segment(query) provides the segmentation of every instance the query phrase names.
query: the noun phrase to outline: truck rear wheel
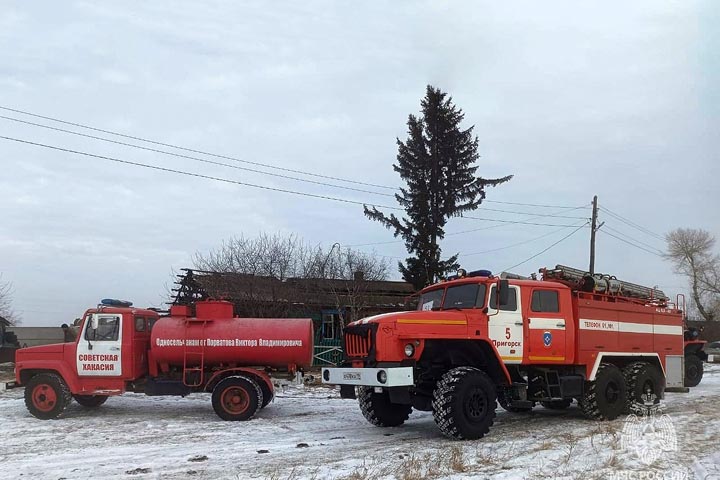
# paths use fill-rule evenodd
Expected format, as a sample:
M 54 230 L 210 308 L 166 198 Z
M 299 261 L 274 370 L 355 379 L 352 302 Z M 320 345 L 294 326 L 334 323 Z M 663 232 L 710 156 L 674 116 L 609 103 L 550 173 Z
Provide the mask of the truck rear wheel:
M 599 420 L 612 420 L 618 417 L 625 409 L 627 402 L 627 390 L 624 378 L 621 371 L 617 366 L 603 362 L 598 369 L 595 380 L 586 383 L 586 389 L 584 395 L 580 400 L 579 404 L 584 414 L 589 418 Z
M 685 355 L 685 370 L 684 387 L 695 387 L 701 382 L 703 375 L 703 362 L 699 356 L 692 354 Z
M 259 409 L 262 404 L 263 396 L 261 389 L 256 382 L 249 378 L 244 376 L 230 376 L 222 380 L 214 387 L 212 395 L 212 402 L 213 408 L 216 413 L 221 419 L 229 421 L 242 421 L 250 419 Z
M 78 403 L 84 407 L 89 408 L 96 408 L 105 403 L 109 396 L 103 395 L 73 395 L 73 397 Z
M 447 437 L 455 439 L 478 439 L 487 434 L 494 421 L 497 395 L 494 383 L 483 371 L 472 367 L 457 367 L 444 374 L 438 383 L 433 393 L 433 416 L 441 432 Z
M 258 384 L 262 392 L 263 399 L 260 408 L 264 408 L 272 401 L 274 397 L 274 393 L 272 389 L 268 386 L 266 382 L 261 379 Z
M 37 418 L 45 420 L 59 417 L 63 412 L 72 399 L 71 393 L 64 380 L 59 375 L 52 373 L 44 373 L 36 375 L 30 379 L 25 387 L 24 397 L 26 406 L 30 413 Z
M 654 404 L 659 403 L 664 391 L 664 381 L 661 372 L 653 365 L 647 362 L 635 362 L 626 366 L 623 370 L 623 374 L 626 384 L 628 399 L 625 411 L 629 412 L 633 404 L 643 404 L 648 400 L 652 400 Z M 655 398 L 647 398 L 648 394 Z
M 362 413 L 368 422 L 374 425 L 382 427 L 392 427 L 401 425 L 408 419 L 412 409 L 411 405 L 391 403 L 388 392 L 384 391 L 381 393 L 374 392 L 374 387 L 360 387 L 358 394 L 358 402 Z

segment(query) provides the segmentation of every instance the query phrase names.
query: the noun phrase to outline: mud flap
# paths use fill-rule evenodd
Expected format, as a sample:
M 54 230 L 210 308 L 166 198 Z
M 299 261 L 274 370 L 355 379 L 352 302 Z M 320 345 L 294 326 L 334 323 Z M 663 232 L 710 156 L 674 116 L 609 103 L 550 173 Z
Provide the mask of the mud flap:
M 357 397 L 356 398 L 355 386 L 351 385 L 341 385 L 340 388 L 340 395 L 342 399 L 356 399 Z

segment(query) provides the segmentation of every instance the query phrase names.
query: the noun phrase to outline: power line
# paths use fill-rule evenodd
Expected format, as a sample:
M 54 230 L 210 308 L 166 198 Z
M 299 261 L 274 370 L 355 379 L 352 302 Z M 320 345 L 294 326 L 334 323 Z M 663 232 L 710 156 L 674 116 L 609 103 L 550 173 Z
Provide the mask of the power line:
M 246 186 L 272 191 L 286 193 L 320 199 L 358 205 L 366 205 L 395 210 L 402 210 L 401 208 L 351 200 L 341 198 L 295 191 L 255 184 L 195 173 L 164 167 L 126 160 L 113 157 L 99 155 L 31 141 L 10 137 L 0 135 L 0 139 L 3 139 L 26 144 L 69 153 L 106 160 L 114 162 L 182 175 Z
M 662 250 L 657 248 L 654 246 L 647 243 L 641 241 L 623 232 L 613 228 L 605 224 L 603 228 L 608 229 L 625 238 L 638 244 L 643 245 L 657 251 L 657 252 L 662 253 Z
M 459 217 L 457 218 L 463 218 L 488 221 L 499 222 L 497 225 L 492 225 L 469 230 L 449 233 L 444 236 L 451 236 L 487 230 L 504 226 L 508 224 L 524 224 L 536 226 L 556 226 L 566 228 L 577 226 L 572 224 L 567 225 L 530 222 L 525 221 L 556 215 L 554 213 L 550 214 L 539 214 L 535 215 L 528 213 L 526 215 L 532 215 L 524 220 L 509 220 L 487 219 L 476 217 L 467 216 Z M 356 247 L 382 245 L 395 244 L 404 242 L 404 240 L 391 240 L 393 241 L 373 242 L 361 244 L 342 245 L 346 247 Z M 577 210 L 583 208 L 587 208 L 587 204 L 573 207 L 568 211 Z
M 479 211 L 489 211 L 505 213 L 513 214 L 528 215 L 534 215 L 534 212 L 520 211 L 508 210 L 485 207 L 481 206 L 479 207 Z M 584 220 L 589 217 L 568 216 L 555 214 L 547 214 L 542 216 L 546 217 L 559 218 Z M 461 218 L 472 218 L 472 217 L 461 215 Z M 485 203 L 489 200 L 484 200 Z
M 64 124 L 112 135 L 166 147 L 172 148 L 198 154 L 206 155 L 242 163 L 299 174 L 362 185 L 393 190 L 397 190 L 397 188 L 383 185 L 320 174 L 266 164 L 237 158 L 233 157 L 180 146 L 116 132 L 87 125 L 33 113 L 0 105 L 0 109 Z
M 495 252 L 504 250 L 536 241 L 546 237 L 551 236 L 564 230 L 570 227 L 564 227 L 531 239 L 505 246 L 483 251 L 463 254 L 460 254 L 461 257 L 465 257 L 483 254 Z
M 484 202 L 493 203 L 513 205 L 522 206 L 530 206 L 544 208 L 551 208 L 572 209 L 576 209 L 576 207 L 570 206 L 553 205 L 532 203 L 510 202 L 506 201 L 488 200 L 483 200 Z
M 601 207 L 600 210 L 608 214 L 627 225 L 655 238 L 660 240 L 664 240 L 664 237 L 624 217 L 610 210 L 606 207 Z
M 80 123 L 74 122 L 0 105 L 0 109 L 45 120 L 81 128 L 106 134 L 184 151 L 233 161 L 281 171 L 355 184 L 397 191 L 397 187 L 327 175 L 272 165 L 264 163 L 245 160 L 239 158 L 181 146 L 137 136 L 129 135 Z M 485 199 L 484 203 L 488 203 L 545 208 L 555 208 L 572 210 L 576 208 L 572 206 L 492 200 Z M 102 139 L 109 142 L 109 139 Z M 12 120 L 19 121 L 17 118 Z
M 33 126 L 101 141 L 171 156 L 181 158 L 188 159 L 199 162 L 267 175 L 287 179 L 329 187 L 355 191 L 359 192 L 385 196 L 394 198 L 393 194 L 378 192 L 341 185 L 332 184 L 324 182 L 301 178 L 275 173 L 250 168 L 201 158 L 167 151 L 119 141 L 51 126 L 0 115 L 1 119 L 8 120 Z
M 477 217 L 466 216 L 463 218 L 469 218 L 469 219 L 485 221 L 496 222 L 507 224 L 517 224 L 539 226 L 569 227 L 576 226 L 572 224 L 556 224 L 536 222 L 517 221 L 496 219 Z M 486 227 L 482 228 L 474 229 L 450 233 L 446 234 L 446 236 L 458 235 L 461 234 L 474 232 L 486 229 L 488 228 Z
M 627 244 L 639 249 L 657 256 L 662 257 L 662 254 L 660 253 L 655 252 L 633 243 L 609 232 L 601 229 L 602 230 L 598 230 L 603 233 L 619 240 Z
M 552 248 L 570 237 L 576 233 L 589 224 L 589 222 L 587 222 L 582 225 L 578 227 L 570 233 L 541 251 L 525 260 L 519 263 L 505 269 L 502 271 L 509 271 L 533 259 L 546 252 Z

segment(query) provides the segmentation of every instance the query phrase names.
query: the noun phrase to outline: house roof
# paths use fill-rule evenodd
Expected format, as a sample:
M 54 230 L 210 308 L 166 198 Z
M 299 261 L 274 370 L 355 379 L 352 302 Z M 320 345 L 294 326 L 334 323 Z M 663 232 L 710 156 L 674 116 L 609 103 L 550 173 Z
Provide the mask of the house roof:
M 188 269 L 183 269 L 183 273 L 178 275 L 176 294 L 173 304 L 185 304 L 204 298 L 219 298 L 231 301 L 252 298 L 258 301 L 273 302 L 288 302 L 296 304 L 315 305 L 319 306 L 336 304 L 339 298 L 349 298 L 359 292 L 367 299 L 366 304 L 374 306 L 395 306 L 404 305 L 406 298 L 414 293 L 412 285 L 403 281 L 373 281 L 337 279 L 297 278 L 290 278 L 283 280 L 274 277 L 237 273 L 212 272 Z

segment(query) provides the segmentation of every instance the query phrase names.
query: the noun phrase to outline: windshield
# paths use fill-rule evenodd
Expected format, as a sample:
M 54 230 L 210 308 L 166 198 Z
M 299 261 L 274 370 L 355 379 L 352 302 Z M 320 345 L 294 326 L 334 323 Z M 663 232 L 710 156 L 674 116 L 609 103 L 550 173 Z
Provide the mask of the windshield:
M 486 284 L 466 284 L 464 285 L 459 285 L 448 288 L 443 302 L 443 297 L 444 289 L 438 289 L 427 292 L 422 295 L 419 303 L 418 310 L 429 310 L 441 308 L 448 309 L 458 308 L 463 309 L 468 308 L 481 307 L 484 305 L 486 290 Z
M 439 289 L 431 291 L 422 294 L 418 307 L 418 310 L 422 310 L 425 311 L 440 307 L 444 290 L 445 289 Z
M 480 306 L 484 303 L 485 291 L 485 284 L 467 284 L 448 288 L 443 305 L 443 309 L 452 308 L 471 308 Z

